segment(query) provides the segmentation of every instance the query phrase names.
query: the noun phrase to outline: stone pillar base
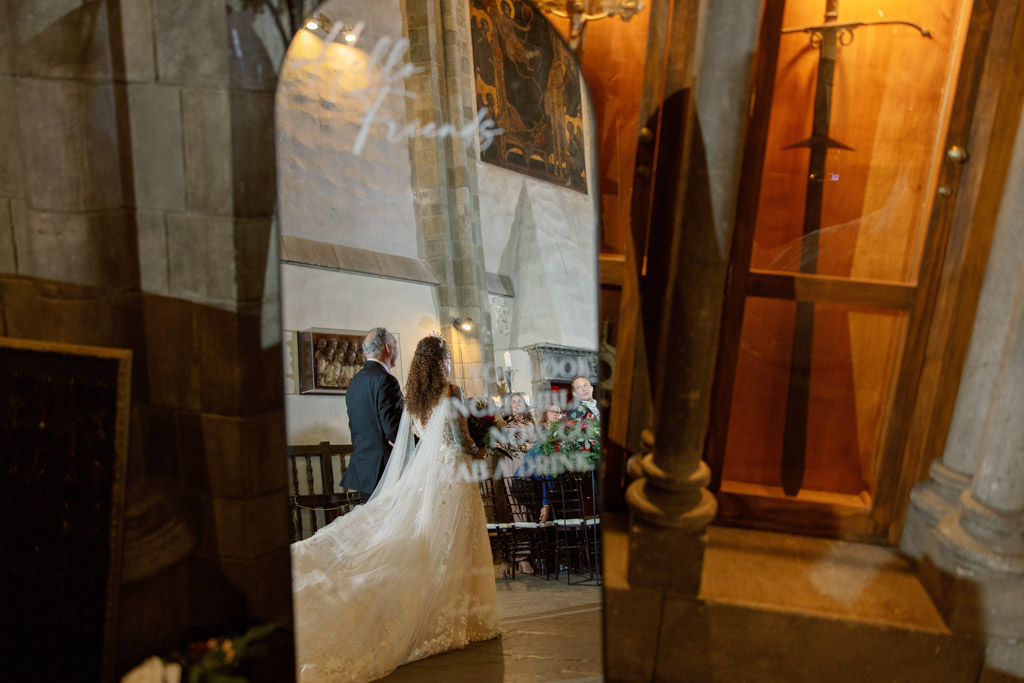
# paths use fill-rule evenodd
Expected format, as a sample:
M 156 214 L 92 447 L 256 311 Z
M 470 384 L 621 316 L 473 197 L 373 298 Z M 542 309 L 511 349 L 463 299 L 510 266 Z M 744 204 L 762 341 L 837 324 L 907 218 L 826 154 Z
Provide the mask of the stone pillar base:
M 940 567 L 952 571 L 962 568 L 970 568 L 985 573 L 991 572 L 1019 576 L 1024 582 L 1024 532 L 1020 513 L 1008 514 L 990 508 L 976 501 L 969 490 L 961 494 L 961 508 L 948 514 L 939 522 L 935 533 L 942 550 L 937 560 Z
M 699 590 L 706 542 L 706 534 L 659 527 L 634 517 L 631 519 L 629 537 L 629 558 L 628 581 L 631 586 L 654 588 L 683 595 L 696 596 Z
M 986 645 L 986 680 L 1000 680 L 998 676 L 1007 675 L 1024 679 L 1024 592 L 1024 554 L 1020 547 L 1020 516 L 1002 514 L 975 501 L 969 490 L 962 494 L 960 507 L 943 517 L 925 545 L 924 560 L 921 565 L 922 579 L 942 612 L 951 631 L 973 637 L 984 638 Z
M 930 479 L 915 486 L 911 491 L 910 502 L 900 544 L 901 552 L 916 560 L 921 560 L 924 556 L 930 540 L 930 534 L 944 517 L 955 509 L 959 496 L 970 484 L 971 478 L 955 471 L 946 466 L 939 460 L 934 460 L 929 469 Z

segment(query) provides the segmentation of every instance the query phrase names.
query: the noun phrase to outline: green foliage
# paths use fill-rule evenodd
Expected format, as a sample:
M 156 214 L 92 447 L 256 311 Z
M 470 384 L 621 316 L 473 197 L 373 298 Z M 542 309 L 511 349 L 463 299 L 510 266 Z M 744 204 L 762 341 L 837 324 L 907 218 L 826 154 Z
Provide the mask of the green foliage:
M 546 433 L 535 448 L 535 452 L 550 456 L 556 453 L 567 454 L 582 452 L 587 463 L 595 464 L 600 460 L 601 440 L 601 427 L 599 419 L 583 419 L 552 423 Z

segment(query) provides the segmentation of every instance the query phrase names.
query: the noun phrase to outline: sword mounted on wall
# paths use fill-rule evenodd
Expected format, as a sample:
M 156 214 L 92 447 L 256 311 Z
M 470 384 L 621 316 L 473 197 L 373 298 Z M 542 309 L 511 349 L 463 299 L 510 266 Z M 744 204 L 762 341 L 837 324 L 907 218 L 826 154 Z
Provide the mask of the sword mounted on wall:
M 782 29 L 782 34 L 806 33 L 810 35 L 810 44 L 819 54 L 814 101 L 814 109 L 811 135 L 807 139 L 788 145 L 784 149 L 810 148 L 803 227 L 800 239 L 800 272 L 814 274 L 818 268 L 818 240 L 822 216 L 822 202 L 828 149 L 833 148 L 854 151 L 850 147 L 830 137 L 830 125 L 834 69 L 839 47 L 852 44 L 856 30 L 885 25 L 899 25 L 914 28 L 925 38 L 931 38 L 931 34 L 919 25 L 907 21 L 889 20 L 838 23 L 838 0 L 827 0 L 823 24 Z M 815 304 L 811 301 L 798 301 L 797 306 L 791 357 L 791 369 L 787 397 L 781 470 L 782 489 L 787 496 L 795 496 L 802 487 L 805 467 Z

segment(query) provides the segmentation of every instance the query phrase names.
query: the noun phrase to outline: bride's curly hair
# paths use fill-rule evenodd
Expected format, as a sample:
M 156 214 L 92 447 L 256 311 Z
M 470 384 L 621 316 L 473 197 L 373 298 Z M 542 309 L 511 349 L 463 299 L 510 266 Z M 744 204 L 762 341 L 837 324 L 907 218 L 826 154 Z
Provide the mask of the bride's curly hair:
M 427 336 L 418 342 L 411 364 L 406 385 L 405 403 L 410 415 L 421 422 L 426 422 L 441 397 L 446 394 L 448 387 L 448 376 L 443 362 L 450 357 L 445 341 L 437 336 Z

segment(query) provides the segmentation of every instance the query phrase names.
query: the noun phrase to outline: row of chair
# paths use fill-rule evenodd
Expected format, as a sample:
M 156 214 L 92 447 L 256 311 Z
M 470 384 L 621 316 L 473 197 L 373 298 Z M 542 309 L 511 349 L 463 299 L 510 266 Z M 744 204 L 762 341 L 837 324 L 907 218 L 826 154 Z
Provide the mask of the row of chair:
M 601 534 L 594 476 L 589 472 L 566 472 L 556 477 L 507 477 L 497 480 L 484 480 L 480 485 L 492 547 L 502 563 L 503 578 L 515 578 L 518 561 L 528 556 L 532 558 L 535 570 L 547 577 L 554 576 L 557 581 L 564 568 L 568 583 L 592 582 L 601 583 Z M 543 498 L 548 498 L 550 506 L 549 518 L 543 522 L 538 520 Z

